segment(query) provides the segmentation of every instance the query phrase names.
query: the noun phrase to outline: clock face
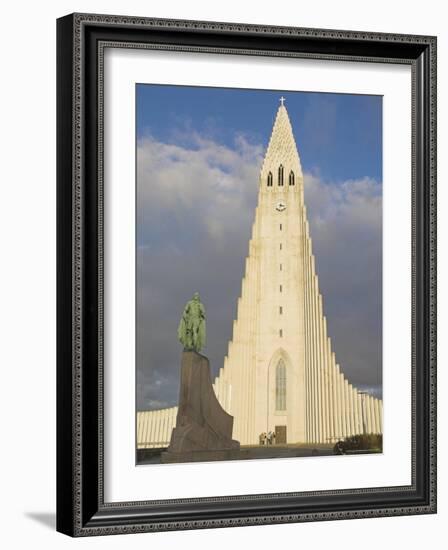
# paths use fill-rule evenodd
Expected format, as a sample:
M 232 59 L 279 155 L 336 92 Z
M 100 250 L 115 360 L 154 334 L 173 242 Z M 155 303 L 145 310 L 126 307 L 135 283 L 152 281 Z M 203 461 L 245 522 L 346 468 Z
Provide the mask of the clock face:
M 286 203 L 282 201 L 279 201 L 276 206 L 276 210 L 280 212 L 284 211 L 286 208 Z

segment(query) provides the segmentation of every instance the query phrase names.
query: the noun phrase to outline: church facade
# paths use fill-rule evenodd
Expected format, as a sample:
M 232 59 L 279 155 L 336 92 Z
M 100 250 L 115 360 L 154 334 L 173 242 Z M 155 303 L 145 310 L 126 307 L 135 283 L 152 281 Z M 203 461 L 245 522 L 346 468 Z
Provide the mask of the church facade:
M 289 117 L 282 97 L 260 174 L 258 199 L 233 330 L 224 364 L 214 382 L 214 390 L 223 408 L 234 417 L 233 437 L 243 445 L 257 445 L 262 433 L 274 432 L 276 444 L 329 443 L 347 436 L 364 433 L 382 433 L 382 401 L 357 389 L 348 381 L 336 360 L 329 335 L 318 282 L 304 197 L 303 173 Z M 137 413 L 137 443 L 139 448 L 162 446 L 169 441 L 176 417 L 176 407 L 159 411 L 144 411 Z

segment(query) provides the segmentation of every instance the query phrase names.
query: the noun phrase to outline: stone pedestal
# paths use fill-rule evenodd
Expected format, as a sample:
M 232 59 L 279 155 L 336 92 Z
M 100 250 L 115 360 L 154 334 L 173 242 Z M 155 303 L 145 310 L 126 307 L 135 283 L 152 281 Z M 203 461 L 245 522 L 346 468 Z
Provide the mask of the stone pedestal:
M 238 451 L 240 446 L 238 441 L 232 440 L 233 418 L 221 406 L 213 389 L 210 374 L 209 360 L 204 356 L 194 351 L 184 351 L 182 355 L 179 403 L 176 425 L 172 432 L 170 444 L 166 452 L 161 457 L 162 462 L 180 462 L 194 460 L 193 456 L 196 452 L 200 456 L 203 452 L 204 460 L 210 460 L 225 459 L 229 451 Z M 208 456 L 213 456 L 213 458 L 204 458 Z

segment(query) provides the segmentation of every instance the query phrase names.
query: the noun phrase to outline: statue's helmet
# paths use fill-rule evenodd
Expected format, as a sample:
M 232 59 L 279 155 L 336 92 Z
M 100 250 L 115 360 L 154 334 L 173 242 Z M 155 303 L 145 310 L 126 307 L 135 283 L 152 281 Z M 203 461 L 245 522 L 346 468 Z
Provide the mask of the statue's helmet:
M 199 300 L 199 293 L 197 292 L 195 292 L 193 296 L 194 301 L 195 300 Z

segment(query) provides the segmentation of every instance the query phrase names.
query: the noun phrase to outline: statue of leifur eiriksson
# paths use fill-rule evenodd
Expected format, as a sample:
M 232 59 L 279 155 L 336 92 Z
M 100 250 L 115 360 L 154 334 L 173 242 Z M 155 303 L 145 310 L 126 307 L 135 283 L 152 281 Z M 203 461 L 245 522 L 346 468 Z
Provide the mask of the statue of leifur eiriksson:
M 185 306 L 178 328 L 178 339 L 183 345 L 185 351 L 194 351 L 199 352 L 205 346 L 206 336 L 205 320 L 206 318 L 204 305 L 200 301 L 199 293 L 196 292 L 193 297 Z

